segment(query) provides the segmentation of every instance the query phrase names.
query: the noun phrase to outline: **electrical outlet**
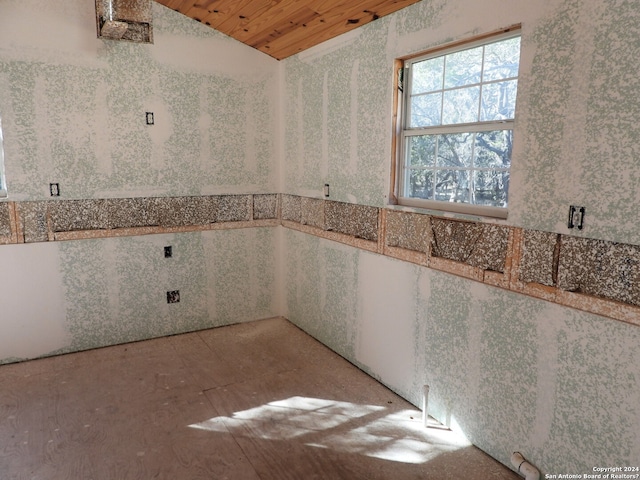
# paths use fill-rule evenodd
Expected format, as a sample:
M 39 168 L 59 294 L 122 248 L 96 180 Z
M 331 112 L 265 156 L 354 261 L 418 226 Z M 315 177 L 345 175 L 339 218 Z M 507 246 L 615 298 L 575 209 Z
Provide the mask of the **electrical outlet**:
M 177 291 L 168 291 L 167 294 L 167 303 L 171 304 L 174 303 L 179 303 L 180 301 L 180 294 L 179 290 L 175 290 Z
M 325 185 L 324 183 L 324 190 L 323 188 L 324 197 L 328 198 L 330 195 L 330 186 L 327 182 Z
M 58 183 L 50 183 L 49 185 L 50 191 L 50 195 L 56 197 L 60 196 L 60 192 L 59 185 Z
M 154 125 L 154 113 L 152 112 L 146 112 L 146 124 L 149 125 Z
M 586 210 L 584 206 L 580 206 L 570 205 L 567 226 L 570 230 L 576 227 L 580 230 L 582 230 L 584 226 L 584 218 Z
M 164 249 L 164 257 L 167 258 L 171 258 L 172 256 L 172 246 L 165 246 Z

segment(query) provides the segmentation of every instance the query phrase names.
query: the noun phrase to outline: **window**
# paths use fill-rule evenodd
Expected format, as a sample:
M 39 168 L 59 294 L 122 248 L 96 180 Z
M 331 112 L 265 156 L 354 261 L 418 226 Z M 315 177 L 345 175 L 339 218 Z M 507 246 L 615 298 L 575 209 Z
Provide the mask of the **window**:
M 401 125 L 398 130 L 398 204 L 506 218 L 507 213 L 509 181 L 520 51 L 519 30 L 506 33 L 409 59 L 403 61 L 398 82 Z
M 7 193 L 4 172 L 4 157 L 3 142 L 3 138 L 1 118 L 0 119 L 0 197 L 6 197 Z

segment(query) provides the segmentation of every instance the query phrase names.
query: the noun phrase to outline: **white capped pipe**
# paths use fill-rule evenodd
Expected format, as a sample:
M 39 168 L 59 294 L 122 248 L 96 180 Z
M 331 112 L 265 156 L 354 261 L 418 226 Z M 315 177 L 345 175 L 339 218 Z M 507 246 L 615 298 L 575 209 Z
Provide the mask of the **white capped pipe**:
M 424 385 L 423 387 L 423 391 L 422 414 L 422 418 L 424 427 L 428 427 L 428 403 L 429 389 L 429 385 Z
M 511 457 L 511 461 L 513 466 L 517 468 L 517 471 L 525 477 L 525 480 L 539 480 L 540 476 L 540 471 L 527 461 L 520 452 L 514 452 Z

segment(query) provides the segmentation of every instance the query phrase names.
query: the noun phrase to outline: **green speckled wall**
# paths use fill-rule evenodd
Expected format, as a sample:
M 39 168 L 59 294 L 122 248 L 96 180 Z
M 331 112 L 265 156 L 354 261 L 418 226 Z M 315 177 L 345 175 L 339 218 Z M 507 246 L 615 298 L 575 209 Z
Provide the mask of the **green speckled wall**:
M 543 2 L 492 0 L 424 1 L 286 60 L 284 193 L 321 198 L 323 183 L 331 184 L 331 200 L 386 207 L 391 155 L 393 60 L 428 48 L 516 24 L 522 24 L 522 53 L 508 219 L 500 224 L 528 229 L 525 238 L 549 238 L 551 262 L 558 233 L 637 245 L 640 231 L 637 215 L 638 141 L 639 77 L 635 59 L 640 43 L 640 12 L 635 1 L 555 0 Z M 422 385 L 430 384 L 430 414 L 459 429 L 484 450 L 508 465 L 510 453 L 518 449 L 545 474 L 588 474 L 596 466 L 632 466 L 640 464 L 640 348 L 640 331 L 634 326 L 349 247 L 335 247 L 332 242 L 292 231 L 285 234 L 287 317 L 420 406 Z M 586 206 L 585 230 L 567 230 L 566 219 L 570 204 Z M 527 256 L 527 270 L 551 278 L 549 265 L 533 265 Z M 569 260 L 573 264 L 589 253 L 584 252 Z M 335 262 L 337 249 L 343 261 Z
M 423 384 L 431 385 L 429 413 L 465 433 L 474 443 L 507 465 L 512 451 L 519 450 L 545 474 L 591 474 L 592 468 L 640 465 L 640 329 L 632 325 L 497 287 L 423 266 L 431 235 L 448 231 L 451 221 L 386 211 L 391 235 L 381 239 L 378 207 L 387 207 L 391 152 L 393 63 L 396 58 L 444 43 L 522 23 L 522 54 L 508 220 L 494 225 L 459 227 L 496 233 L 496 262 L 481 266 L 495 273 L 509 270 L 502 260 L 512 227 L 524 228 L 521 279 L 555 289 L 589 288 L 605 298 L 635 304 L 640 295 L 624 275 L 630 269 L 604 269 L 617 281 L 602 289 L 602 276 L 579 278 L 574 274 L 601 264 L 603 256 L 635 262 L 640 231 L 637 211 L 639 78 L 635 63 L 640 43 L 640 11 L 634 1 L 426 0 L 281 62 L 276 61 L 154 3 L 154 45 L 142 45 L 97 40 L 93 4 L 79 1 L 5 0 L 0 3 L 0 99 L 9 198 L 0 205 L 0 244 L 0 267 L 6 274 L 0 323 L 0 363 L 279 315 L 283 315 L 419 406 Z M 567 230 L 566 221 L 568 204 L 586 205 L 585 230 Z M 461 246 L 447 238 L 445 249 L 430 251 L 430 259 L 453 261 Z M 421 250 L 399 260 L 375 248 L 386 241 L 389 246 Z M 554 253 L 562 242 L 560 278 L 554 277 Z M 181 303 L 166 304 L 166 291 L 180 290 Z M 325 182 L 331 185 L 330 202 L 319 202 Z M 60 200 L 48 196 L 51 182 L 60 184 Z M 145 125 L 146 111 L 154 112 L 155 126 Z M 276 218 L 277 196 L 281 192 L 282 220 Z M 162 256 L 166 245 L 173 246 L 173 258 Z M 341 234 L 355 238 L 350 244 L 339 243 Z M 326 237 L 310 235 L 314 227 Z
M 6 168 L 10 198 L 16 200 L 49 198 L 49 182 L 59 183 L 62 198 L 96 198 L 134 196 L 198 195 L 224 193 L 270 193 L 276 190 L 276 149 L 277 62 L 217 32 L 153 3 L 155 44 L 149 45 L 96 39 L 95 27 L 89 20 L 94 14 L 92 4 L 82 4 L 73 12 L 34 0 L 26 2 L 3 1 L 0 22 L 0 99 L 5 137 Z M 155 125 L 147 126 L 145 113 L 154 112 Z M 52 30 L 50 35 L 33 35 L 38 31 Z
M 258 218 L 276 218 L 276 197 L 256 194 L 277 192 L 277 119 L 279 62 L 153 2 L 154 45 L 96 39 L 94 3 L 82 1 L 7 0 L 0 4 L 0 112 L 3 122 L 5 165 L 9 196 L 0 206 L 0 230 L 4 243 L 26 243 L 30 245 L 2 245 L 0 269 L 6 275 L 0 319 L 0 363 L 120 343 L 278 315 L 275 278 L 277 249 L 275 225 L 239 229 L 235 224 Z M 20 234 L 11 230 L 14 202 L 19 213 Z M 180 291 L 180 303 L 167 304 L 167 291 Z M 51 198 L 48 184 L 59 183 L 60 198 Z M 146 125 L 146 112 L 154 112 L 154 125 Z M 174 256 L 164 259 L 164 247 L 171 245 Z M 219 226 L 225 222 L 235 222 L 231 231 Z M 60 231 L 70 234 L 58 243 Z
M 66 319 L 72 340 L 69 350 L 78 350 L 225 325 L 274 315 L 272 291 L 274 270 L 274 233 L 272 229 L 240 230 L 188 233 L 62 242 L 60 248 L 63 283 L 67 300 Z M 166 304 L 166 291 L 180 290 L 180 303 Z M 164 259 L 164 248 L 167 244 L 172 246 L 173 257 Z

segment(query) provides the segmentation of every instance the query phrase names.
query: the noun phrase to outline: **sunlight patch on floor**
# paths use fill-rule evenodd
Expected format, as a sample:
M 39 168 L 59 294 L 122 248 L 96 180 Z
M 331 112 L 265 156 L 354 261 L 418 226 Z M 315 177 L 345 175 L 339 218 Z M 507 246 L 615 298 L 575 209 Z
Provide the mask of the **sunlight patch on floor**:
M 441 453 L 453 451 L 471 445 L 464 437 L 448 429 L 427 428 L 423 425 L 421 412 L 417 410 L 408 410 L 389 412 L 386 407 L 373 405 L 361 405 L 345 402 L 296 396 L 235 413 L 230 416 L 215 417 L 189 426 L 192 428 L 277 441 L 296 440 L 312 447 L 333 449 L 341 452 L 358 454 L 391 461 L 418 464 L 431 460 Z

